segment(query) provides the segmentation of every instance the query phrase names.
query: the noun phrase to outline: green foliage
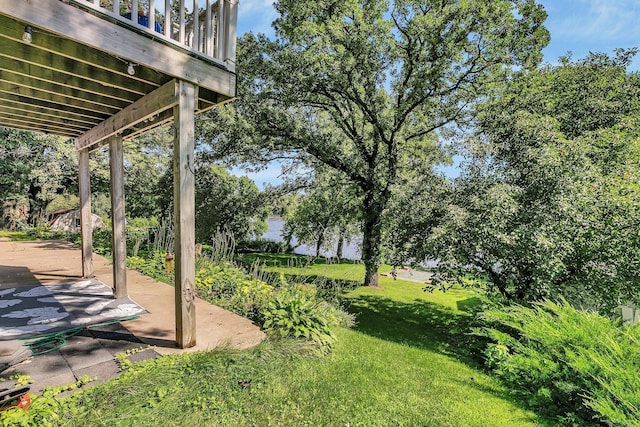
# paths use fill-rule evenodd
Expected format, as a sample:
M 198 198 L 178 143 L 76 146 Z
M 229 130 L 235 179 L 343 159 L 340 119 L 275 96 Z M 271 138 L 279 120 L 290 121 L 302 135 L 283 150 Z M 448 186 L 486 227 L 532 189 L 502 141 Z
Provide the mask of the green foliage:
M 69 400 L 62 400 L 57 396 L 66 391 L 76 390 L 96 379 L 85 375 L 73 383 L 55 387 L 46 387 L 39 396 L 30 393 L 31 403 L 27 410 L 15 408 L 0 412 L 0 426 L 5 427 L 34 427 L 32 426 L 53 427 L 63 425 L 68 420 L 64 417 L 73 409 L 73 403 Z
M 334 341 L 331 329 L 337 326 L 349 327 L 353 326 L 353 318 L 342 310 L 324 300 L 316 287 L 312 285 L 289 284 L 282 273 L 271 276 L 270 284 L 256 278 L 229 264 L 219 265 L 209 262 L 201 262 L 196 274 L 196 288 L 200 296 L 208 301 L 253 320 L 264 328 L 269 334 L 281 337 L 292 337 L 310 340 L 325 350 L 329 349 Z
M 337 242 L 341 249 L 345 238 L 359 231 L 358 208 L 362 202 L 359 197 L 357 189 L 343 174 L 325 167 L 315 166 L 313 181 L 303 194 L 299 198 L 298 203 L 286 214 L 283 235 L 285 242 L 291 242 L 294 236 L 299 244 L 306 244 L 315 246 L 315 255 L 320 256 L 321 250 L 334 247 Z M 342 254 L 338 252 L 337 257 L 341 258 Z
M 161 184 L 161 177 L 171 169 L 171 150 L 173 138 L 173 132 L 169 126 L 162 126 L 136 137 L 133 143 L 125 145 L 124 155 L 125 159 L 124 187 L 126 196 L 126 205 L 127 215 L 132 218 L 141 218 L 158 217 L 162 216 L 163 198 L 166 193 L 165 189 L 159 188 Z M 169 181 L 169 196 L 173 187 Z M 169 202 L 173 197 L 169 197 Z
M 59 210 L 68 209 L 78 209 L 80 205 L 80 201 L 78 196 L 74 194 L 63 193 L 55 196 L 53 198 L 46 207 L 45 211 L 46 215 Z
M 281 286 L 267 305 L 263 313 L 265 320 L 263 326 L 268 333 L 274 333 L 283 337 L 307 338 L 329 349 L 335 340 L 330 327 L 338 325 L 338 319 L 326 302 L 318 301 L 315 288 L 303 284 L 289 286 Z
M 274 23 L 275 39 L 249 33 L 239 41 L 238 103 L 212 113 L 216 120 L 206 124 L 203 133 L 212 142 L 208 147 L 215 158 L 259 159 L 262 163 L 279 156 L 294 160 L 289 165 L 321 164 L 334 170 L 357 190 L 358 218 L 362 223 L 363 240 L 362 257 L 366 268 L 364 283 L 377 285 L 377 270 L 381 262 L 382 220 L 403 164 L 400 159 L 407 152 L 424 152 L 424 160 L 432 166 L 443 158 L 438 140 L 452 122 L 464 121 L 472 115 L 473 105 L 489 93 L 492 83 L 505 77 L 513 66 L 527 68 L 535 66 L 541 57 L 540 50 L 548 43 L 549 35 L 542 25 L 546 17 L 544 9 L 531 0 L 425 1 L 399 0 L 347 1 L 330 4 L 285 0 L 274 3 L 279 16 Z
M 215 304 L 262 324 L 264 308 L 272 295 L 273 288 L 262 281 L 253 279 L 241 270 L 228 265 L 218 265 L 211 263 L 206 263 L 197 270 L 195 283 L 197 292 L 203 298 Z
M 575 309 L 564 301 L 557 303 L 546 301 L 530 308 L 520 306 L 486 311 L 483 318 L 492 325 L 478 332 L 494 341 L 485 350 L 487 365 L 510 386 L 514 393 L 525 399 L 529 405 L 542 413 L 556 417 L 564 425 L 592 425 L 629 426 L 640 425 L 640 373 L 637 368 L 640 363 L 640 330 L 637 326 L 623 327 L 618 323 L 594 313 Z
M 237 248 L 237 252 L 241 253 L 252 252 L 281 253 L 291 253 L 291 248 L 284 242 L 277 242 L 270 240 L 258 239 L 254 240 L 238 242 Z
M 195 187 L 196 241 L 203 244 L 210 244 L 215 233 L 221 230 L 231 231 L 236 240 L 246 240 L 260 236 L 267 229 L 266 220 L 268 212 L 265 199 L 255 183 L 247 177 L 237 177 L 230 174 L 222 165 L 203 162 L 195 165 Z M 173 192 L 172 181 L 172 174 L 168 171 L 161 179 L 159 191 L 163 194 L 163 211 L 168 211 Z
M 462 176 L 453 183 L 451 190 L 439 196 L 439 207 L 432 209 L 423 224 L 426 231 L 404 240 L 416 259 L 440 259 L 440 273 L 434 283 L 438 285 L 454 282 L 456 278 L 476 273 L 492 290 L 499 291 L 506 299 L 523 303 L 562 296 L 575 305 L 609 312 L 621 301 L 639 301 L 640 289 L 636 284 L 637 266 L 640 261 L 640 242 L 637 235 L 628 231 L 640 227 L 639 138 L 640 77 L 625 70 L 635 51 L 618 51 L 615 58 L 596 53 L 574 63 L 566 57 L 559 65 L 533 70 L 524 70 L 504 87 L 496 88 L 496 93 L 482 108 L 477 118 L 478 134 L 465 139 L 465 163 Z
M 133 256 L 137 256 L 141 246 L 146 243 L 145 249 L 149 251 L 151 244 L 151 235 L 159 226 L 158 220 L 154 217 L 149 218 L 131 218 L 127 219 L 125 230 L 127 243 L 127 249 L 131 252 Z
M 35 224 L 37 220 L 44 218 L 46 207 L 57 195 L 77 188 L 77 177 L 74 145 L 69 141 L 60 137 L 9 129 L 0 128 L 0 198 L 3 202 L 0 226 L 14 228 L 18 225 Z
M 56 239 L 63 239 L 68 237 L 67 233 L 59 231 L 53 231 L 48 224 L 40 223 L 34 226 L 28 226 L 24 227 L 24 231 L 30 236 L 35 239 L 43 239 L 47 240 Z
M 149 251 L 151 252 L 146 252 L 144 257 L 134 256 L 127 256 L 127 267 L 135 269 L 140 272 L 159 281 L 167 283 L 173 283 L 173 274 L 167 274 L 166 268 L 165 253 L 157 251 Z
M 473 365 L 461 360 L 453 350 L 460 337 L 449 332 L 451 326 L 468 317 L 456 307 L 468 308 L 476 294 L 469 290 L 454 289 L 449 292 L 423 293 L 420 284 L 383 278 L 383 289 L 362 287 L 349 293 L 354 302 L 353 309 L 360 314 L 357 330 L 337 328 L 333 331 L 337 339 L 330 356 L 318 357 L 318 351 L 310 351 L 308 343 L 293 339 L 268 339 L 253 349 L 241 351 L 222 348 L 210 351 L 167 356 L 134 364 L 116 380 L 86 389 L 72 397 L 72 410 L 64 414 L 69 425 L 80 426 L 241 426 L 413 426 L 516 427 L 555 426 L 522 409 L 498 382 Z M 439 351 L 450 343 L 447 354 Z

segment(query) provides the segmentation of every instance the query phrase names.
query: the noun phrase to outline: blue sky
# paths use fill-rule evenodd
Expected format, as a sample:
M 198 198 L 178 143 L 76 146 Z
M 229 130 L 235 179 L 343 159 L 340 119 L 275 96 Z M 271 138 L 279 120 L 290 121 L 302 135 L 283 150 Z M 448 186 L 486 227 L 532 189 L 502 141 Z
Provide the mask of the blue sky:
M 582 58 L 590 52 L 602 52 L 611 54 L 615 48 L 628 48 L 640 46 L 640 0 L 538 0 L 545 8 L 548 14 L 546 25 L 551 34 L 551 42 L 544 51 L 544 61 L 552 64 L 556 63 L 559 57 L 571 51 L 574 59 Z M 271 23 L 276 17 L 276 13 L 272 5 L 274 0 L 240 0 L 238 19 L 238 36 L 250 31 L 272 35 Z M 267 170 L 248 175 L 261 187 L 264 182 L 276 182 L 281 169 L 278 165 L 274 165 Z M 640 70 L 640 54 L 634 61 L 630 69 L 634 71 Z

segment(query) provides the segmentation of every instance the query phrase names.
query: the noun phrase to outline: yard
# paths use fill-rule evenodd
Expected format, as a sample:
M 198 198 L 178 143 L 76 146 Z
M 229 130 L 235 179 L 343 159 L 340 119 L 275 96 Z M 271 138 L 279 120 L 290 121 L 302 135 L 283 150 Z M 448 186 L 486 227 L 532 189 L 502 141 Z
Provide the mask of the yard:
M 125 367 L 126 371 L 117 380 L 90 388 L 62 402 L 65 410 L 57 421 L 61 425 L 217 425 L 374 426 L 403 425 L 446 426 L 524 426 L 541 424 L 535 414 L 521 408 L 495 380 L 484 373 L 469 356 L 464 332 L 468 309 L 478 301 L 473 291 L 455 289 L 446 293 L 424 293 L 420 283 L 381 278 L 381 289 L 359 288 L 348 293 L 349 310 L 357 315 L 357 326 L 352 330 L 341 328 L 336 331 L 337 341 L 329 355 L 321 356 L 309 351 L 307 345 L 290 339 L 269 340 L 250 351 L 219 350 L 162 358 Z M 353 275 L 362 265 L 323 266 L 329 276 L 334 268 Z M 41 409 L 36 398 L 32 412 Z

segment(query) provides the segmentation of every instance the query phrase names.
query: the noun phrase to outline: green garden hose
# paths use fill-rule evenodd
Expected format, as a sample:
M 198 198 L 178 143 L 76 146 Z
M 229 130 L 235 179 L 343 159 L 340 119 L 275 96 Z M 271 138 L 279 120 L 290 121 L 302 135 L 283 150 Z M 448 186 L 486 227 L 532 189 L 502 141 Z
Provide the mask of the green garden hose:
M 31 340 L 24 345 L 31 350 L 32 355 L 35 356 L 48 353 L 58 349 L 66 345 L 68 339 L 80 333 L 85 329 L 89 329 L 97 327 L 105 326 L 125 321 L 137 319 L 140 316 L 134 316 L 117 320 L 111 320 L 87 326 L 87 327 L 76 328 L 53 333 L 41 335 L 34 339 L 33 337 L 23 339 L 27 341 Z

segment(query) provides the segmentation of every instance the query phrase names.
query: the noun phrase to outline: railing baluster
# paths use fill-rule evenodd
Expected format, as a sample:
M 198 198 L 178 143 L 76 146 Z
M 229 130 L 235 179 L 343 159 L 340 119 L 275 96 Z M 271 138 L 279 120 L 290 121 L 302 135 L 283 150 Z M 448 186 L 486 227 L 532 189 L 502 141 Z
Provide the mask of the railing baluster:
M 229 0 L 228 9 L 228 15 L 226 31 L 226 48 L 225 57 L 222 58 L 230 71 L 235 71 L 236 47 L 237 16 L 238 10 L 238 4 L 237 0 Z
M 73 0 L 74 3 L 84 3 L 85 7 L 107 15 L 114 19 L 132 24 L 139 30 L 144 30 L 165 39 L 165 41 L 183 45 L 193 51 L 209 57 L 225 64 L 229 70 L 235 70 L 237 11 L 238 0 L 112 0 L 110 6 L 101 6 L 105 3 L 101 0 Z M 126 18 L 120 13 L 121 9 L 132 16 Z M 156 33 L 156 28 L 163 28 Z M 163 18 L 156 18 L 163 14 Z
M 171 0 L 165 0 L 165 14 L 164 35 L 168 37 L 171 37 Z
M 212 34 L 213 36 L 212 9 L 211 0 L 206 0 L 205 28 L 204 47 L 204 53 L 207 55 L 212 55 Z
M 155 32 L 155 1 L 153 0 L 149 0 L 148 19 L 149 24 L 149 28 L 150 30 Z
M 224 31 L 225 27 L 224 18 L 226 5 L 224 0 L 217 0 L 218 6 L 216 21 L 216 41 L 217 39 L 216 47 L 215 58 L 223 59 L 224 43 L 225 39 L 226 39 Z
M 179 22 L 179 42 L 185 44 L 185 1 L 187 0 L 180 0 Z
M 193 28 L 192 33 L 192 40 L 191 47 L 197 50 L 200 50 L 199 43 L 199 6 L 197 0 L 193 0 L 193 15 L 192 24 Z

